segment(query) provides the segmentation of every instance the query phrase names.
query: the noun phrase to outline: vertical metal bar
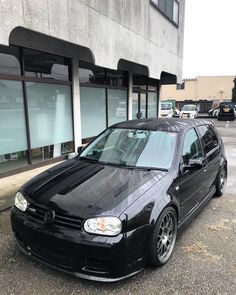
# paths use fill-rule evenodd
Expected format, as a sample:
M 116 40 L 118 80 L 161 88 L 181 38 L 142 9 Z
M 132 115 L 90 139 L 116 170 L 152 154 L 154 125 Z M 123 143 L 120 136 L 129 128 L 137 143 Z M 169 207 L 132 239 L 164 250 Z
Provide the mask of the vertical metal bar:
M 158 90 L 157 93 L 157 111 L 156 109 L 157 115 L 157 119 L 159 116 L 159 110 L 160 100 L 159 102 L 160 96 L 160 81 L 159 81 L 157 89 Z
M 105 103 L 106 117 L 106 128 L 108 128 L 108 89 L 109 88 L 105 87 Z
M 74 77 L 72 69 L 72 62 L 73 62 L 71 58 L 68 66 L 69 68 L 69 79 L 71 82 L 72 83 L 70 88 L 71 98 L 71 104 L 72 120 L 72 124 L 73 140 L 73 151 L 76 151 L 75 140 L 75 135 L 74 118 L 74 106 L 73 101 L 74 101 L 73 97 L 74 93 L 73 94 L 74 84 Z
M 31 146 L 30 129 L 29 119 L 28 106 L 27 91 L 26 86 L 26 82 L 24 81 L 22 81 L 23 90 L 23 94 L 24 108 L 25 114 L 26 132 L 28 148 L 28 162 L 31 166 L 32 162 L 32 153 Z M 21 71 L 21 75 L 24 76 L 25 74 L 24 61 L 23 52 L 23 48 L 19 48 L 20 52 L 20 59 Z

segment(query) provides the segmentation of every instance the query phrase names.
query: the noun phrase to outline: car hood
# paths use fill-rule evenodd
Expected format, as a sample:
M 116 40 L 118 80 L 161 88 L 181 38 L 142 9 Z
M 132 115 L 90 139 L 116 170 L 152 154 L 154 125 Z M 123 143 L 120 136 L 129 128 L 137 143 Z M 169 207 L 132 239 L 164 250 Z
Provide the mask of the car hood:
M 53 168 L 48 170 L 34 178 L 24 185 L 21 189 L 25 194 L 29 203 L 45 206 L 54 210 L 59 214 L 64 214 L 84 218 L 88 218 L 92 216 L 105 215 L 109 215 L 118 216 L 129 206 L 146 191 L 165 176 L 167 172 L 154 170 L 150 171 L 138 170 L 133 170 L 111 166 L 85 162 L 74 158 L 63 163 Z

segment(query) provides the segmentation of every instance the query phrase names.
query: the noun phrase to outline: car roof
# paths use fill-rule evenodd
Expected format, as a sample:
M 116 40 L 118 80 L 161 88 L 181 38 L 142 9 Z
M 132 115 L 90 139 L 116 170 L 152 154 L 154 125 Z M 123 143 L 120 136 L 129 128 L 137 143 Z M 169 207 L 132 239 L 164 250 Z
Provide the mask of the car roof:
M 197 119 L 190 119 L 168 118 L 157 118 L 155 119 L 147 119 L 133 120 L 121 122 L 110 127 L 115 128 L 135 129 L 162 131 L 176 132 L 180 132 L 180 131 L 189 129 L 189 128 L 201 125 L 213 125 L 212 121 L 207 120 Z

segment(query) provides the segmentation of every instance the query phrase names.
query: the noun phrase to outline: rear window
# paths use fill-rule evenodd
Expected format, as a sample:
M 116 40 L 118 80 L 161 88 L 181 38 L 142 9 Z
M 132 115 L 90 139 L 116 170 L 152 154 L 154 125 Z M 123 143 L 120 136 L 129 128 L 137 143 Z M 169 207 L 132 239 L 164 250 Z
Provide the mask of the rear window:
M 204 150 L 206 154 L 208 153 L 216 147 L 219 143 L 218 139 L 215 133 L 211 127 L 212 126 L 206 125 L 202 125 L 197 127 L 199 131 L 200 135 L 203 145 Z

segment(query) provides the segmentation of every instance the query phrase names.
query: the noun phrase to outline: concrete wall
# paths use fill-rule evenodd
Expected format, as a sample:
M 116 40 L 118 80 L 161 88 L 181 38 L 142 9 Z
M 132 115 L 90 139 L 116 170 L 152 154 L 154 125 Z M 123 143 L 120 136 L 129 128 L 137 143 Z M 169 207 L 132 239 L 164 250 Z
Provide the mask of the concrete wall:
M 162 86 L 161 99 L 176 99 L 177 101 L 181 101 L 189 99 L 196 100 L 202 99 L 213 100 L 222 100 L 231 99 L 232 95 L 232 92 L 234 76 L 199 76 L 192 80 L 185 80 L 185 88 L 182 90 L 177 90 L 175 85 L 170 85 Z
M 90 48 L 94 55 L 96 64 L 105 67 L 116 69 L 119 60 L 123 59 L 148 66 L 151 77 L 159 79 L 162 71 L 165 71 L 177 75 L 178 80 L 181 81 L 182 71 L 183 45 L 184 15 L 184 8 L 185 0 L 180 0 L 180 18 L 179 27 L 177 28 L 169 21 L 147 0 L 33 0 L 0 0 L 0 17 L 2 25 L 0 29 L 0 44 L 8 45 L 9 41 L 9 35 L 14 28 L 19 26 L 65 40 L 80 45 Z

